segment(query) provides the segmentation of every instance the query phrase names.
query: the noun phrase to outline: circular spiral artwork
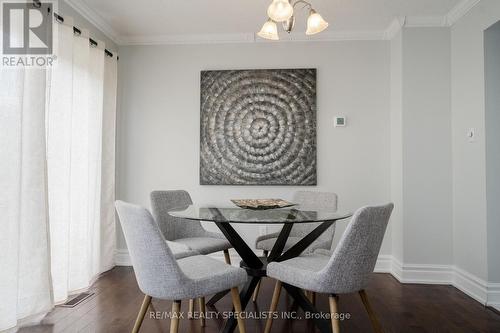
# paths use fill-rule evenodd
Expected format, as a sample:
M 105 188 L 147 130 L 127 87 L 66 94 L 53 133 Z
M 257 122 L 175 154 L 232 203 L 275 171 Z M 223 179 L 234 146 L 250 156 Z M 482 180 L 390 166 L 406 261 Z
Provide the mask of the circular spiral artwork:
M 205 185 L 316 185 L 316 69 L 279 69 L 277 70 L 249 70 L 205 71 L 201 72 L 201 132 L 200 155 L 200 184 Z

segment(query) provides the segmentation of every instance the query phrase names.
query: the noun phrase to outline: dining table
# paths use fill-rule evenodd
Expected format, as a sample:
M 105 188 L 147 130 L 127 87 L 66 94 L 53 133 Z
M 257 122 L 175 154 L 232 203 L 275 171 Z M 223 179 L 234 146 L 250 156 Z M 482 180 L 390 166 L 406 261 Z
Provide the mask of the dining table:
M 262 278 L 267 276 L 266 271 L 267 264 L 271 262 L 281 262 L 301 255 L 316 239 L 336 222 L 351 217 L 353 213 L 347 212 L 331 212 L 315 210 L 301 210 L 300 206 L 263 210 L 244 209 L 237 207 L 205 207 L 192 205 L 170 210 L 169 215 L 188 220 L 210 222 L 215 223 L 241 258 L 240 266 L 247 272 L 249 278 L 240 293 L 242 307 L 244 311 L 257 285 Z M 233 226 L 234 224 L 257 225 L 282 225 L 276 241 L 268 256 L 257 256 Z M 315 306 L 306 296 L 302 290 L 291 285 L 283 284 L 284 288 L 298 306 L 305 312 L 309 313 L 316 326 L 322 333 L 331 332 L 330 321 L 322 315 Z M 311 224 L 311 231 L 292 246 L 285 250 L 285 246 L 294 224 L 307 224 Z M 223 333 L 232 333 L 237 325 L 235 316 L 231 316 L 226 322 L 222 330 Z M 206 304 L 213 305 L 230 291 L 224 291 L 215 295 Z

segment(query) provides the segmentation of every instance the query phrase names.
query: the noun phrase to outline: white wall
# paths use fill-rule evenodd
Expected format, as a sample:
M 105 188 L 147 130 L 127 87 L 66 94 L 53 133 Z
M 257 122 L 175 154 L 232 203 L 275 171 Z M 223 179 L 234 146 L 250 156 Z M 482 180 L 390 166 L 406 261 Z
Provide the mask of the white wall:
M 452 221 L 451 142 L 450 77 L 450 32 L 448 28 L 404 28 L 391 41 L 391 184 L 392 200 L 398 204 L 392 219 L 392 232 L 393 256 L 400 264 L 439 265 L 449 265 L 452 261 Z
M 454 262 L 457 267 L 486 281 L 488 277 L 487 252 L 486 160 L 485 133 L 485 97 L 484 50 L 484 30 L 489 27 L 500 19 L 500 1 L 494 0 L 482 0 L 464 17 L 453 26 L 451 34 L 452 42 L 452 72 L 451 76 L 452 96 L 453 190 L 454 248 Z M 476 128 L 476 138 L 474 142 L 468 142 L 467 133 L 469 128 Z
M 403 173 L 404 263 L 435 264 L 448 264 L 452 262 L 452 192 L 451 121 L 450 98 L 450 32 L 448 28 L 404 28 L 403 33 L 403 75 L 402 96 Z
M 500 304 L 500 284 L 490 284 L 500 281 L 498 198 L 498 187 L 487 186 L 498 180 L 498 160 L 486 155 L 488 151 L 498 155 L 498 147 L 487 143 L 499 143 L 497 84 L 490 85 L 492 91 L 485 89 L 485 82 L 494 82 L 499 78 L 492 69 L 492 80 L 485 76 L 484 31 L 500 19 L 500 0 L 483 0 L 450 28 L 404 28 L 391 42 L 369 41 L 303 43 L 258 43 L 217 45 L 133 46 L 120 48 L 118 143 L 117 168 L 117 197 L 149 207 L 149 191 L 156 189 L 184 188 L 190 192 L 196 203 L 226 205 L 231 197 L 289 197 L 298 187 L 230 187 L 199 185 L 199 72 L 206 69 L 272 68 L 314 67 L 318 69 L 318 186 L 312 190 L 336 191 L 340 196 L 340 210 L 352 210 L 362 205 L 393 200 L 397 205 L 381 253 L 392 255 L 395 260 L 390 271 L 400 270 L 401 281 L 451 283 L 483 303 L 494 292 L 498 300 L 488 300 L 489 304 Z M 347 115 L 348 128 L 333 129 L 332 119 L 337 114 Z M 241 225 L 246 241 L 252 245 L 259 229 Z M 476 130 L 475 142 L 469 142 L 467 135 L 469 127 Z M 345 226 L 344 221 L 336 234 L 337 241 Z M 496 97 L 489 99 L 487 109 L 484 96 Z M 121 238 L 118 247 L 126 247 Z
M 497 23 L 485 31 L 485 67 L 486 111 L 485 115 L 486 135 L 486 177 L 487 199 L 487 234 L 488 270 L 488 281 L 497 283 L 500 282 L 500 243 L 498 240 L 500 236 L 500 207 L 499 203 L 500 195 L 500 22 Z
M 392 254 L 395 259 L 400 262 L 404 262 L 404 246 L 403 241 L 404 237 L 403 204 L 403 128 L 402 103 L 403 69 L 402 30 L 391 40 L 390 52 L 391 58 L 390 66 L 391 70 L 391 146 L 391 198 L 395 205 L 391 219 L 391 226 L 392 232 L 391 236 L 392 244 Z
M 263 187 L 199 186 L 199 121 L 200 71 L 207 69 L 230 69 L 316 67 L 318 71 L 317 97 L 318 186 L 309 189 L 337 192 L 340 197 L 340 210 L 353 210 L 363 205 L 388 202 L 390 198 L 390 168 L 389 43 L 384 41 L 354 41 L 349 42 L 228 44 L 222 45 L 133 46 L 120 48 L 119 77 L 120 108 L 118 121 L 117 192 L 118 198 L 149 207 L 149 192 L 156 189 L 187 189 L 197 204 L 229 205 L 229 199 L 237 197 L 288 197 L 300 187 Z M 252 246 L 259 229 L 249 226 L 238 226 L 244 237 Z M 347 115 L 347 128 L 333 128 L 334 115 Z M 381 253 L 388 254 L 391 246 L 390 235 L 386 235 L 386 240 Z M 346 222 L 340 222 L 336 238 L 343 232 Z M 124 242 L 120 239 L 119 246 L 124 247 Z

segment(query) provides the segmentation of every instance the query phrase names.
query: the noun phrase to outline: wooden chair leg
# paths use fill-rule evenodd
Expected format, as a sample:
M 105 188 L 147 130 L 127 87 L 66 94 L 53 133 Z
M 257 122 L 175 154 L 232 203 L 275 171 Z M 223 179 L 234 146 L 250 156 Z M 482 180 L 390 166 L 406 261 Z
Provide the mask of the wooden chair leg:
M 316 301 L 316 293 L 312 291 L 308 291 L 304 290 L 304 293 L 310 302 L 314 305 L 315 305 Z
M 279 301 L 281 290 L 282 285 L 281 281 L 277 281 L 275 287 L 269 312 L 269 316 L 267 320 L 265 328 L 264 333 L 270 333 L 273 321 L 272 317 L 277 308 Z
M 170 333 L 178 333 L 180 312 L 181 306 L 181 301 L 179 300 L 175 300 L 172 305 L 171 319 L 170 326 Z
M 193 317 L 195 309 L 195 304 L 194 299 L 189 299 L 188 314 L 188 319 L 193 319 Z
M 225 260 L 226 264 L 231 265 L 231 261 L 229 253 L 229 250 L 225 249 L 227 250 L 223 250 Z
M 312 303 L 312 292 L 307 290 L 304 290 L 304 293 L 307 299 Z
M 245 323 L 242 317 L 242 309 L 241 302 L 238 289 L 239 288 L 235 287 L 231 289 L 231 291 L 232 299 L 235 311 L 239 332 L 240 333 L 246 333 Z
M 256 286 L 252 297 L 252 301 L 255 302 L 257 301 L 258 296 L 260 289 L 261 283 L 263 278 L 260 279 L 262 280 L 259 280 Z
M 332 327 L 332 332 L 335 333 L 339 333 L 340 331 L 339 317 L 338 306 L 338 296 L 334 295 L 330 295 L 329 298 L 330 311 Z
M 200 297 L 199 300 L 200 318 L 200 323 L 201 327 L 204 327 L 205 325 L 205 318 L 206 310 L 205 305 L 206 305 L 205 301 L 205 297 Z
M 369 316 L 373 328 L 376 333 L 381 333 L 383 332 L 380 324 L 371 306 L 369 301 L 365 290 L 358 291 L 360 296 L 366 310 Z
M 255 289 L 252 297 L 252 301 L 255 302 L 257 301 L 258 296 L 260 289 L 262 278 L 258 283 Z M 268 252 L 269 251 L 265 250 L 264 249 L 263 254 L 267 259 L 268 253 Z
M 141 326 L 146 312 L 151 302 L 152 297 L 148 295 L 145 295 L 144 299 L 139 312 L 133 328 L 132 333 L 138 333 Z

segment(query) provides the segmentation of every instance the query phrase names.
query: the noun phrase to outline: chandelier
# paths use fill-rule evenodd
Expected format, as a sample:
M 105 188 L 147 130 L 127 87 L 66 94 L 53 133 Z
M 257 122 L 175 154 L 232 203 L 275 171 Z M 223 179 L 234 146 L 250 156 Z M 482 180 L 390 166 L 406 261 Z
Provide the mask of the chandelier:
M 311 35 L 316 34 L 324 30 L 328 27 L 328 23 L 313 9 L 311 3 L 303 0 L 292 0 L 292 4 L 290 4 L 289 0 L 273 0 L 267 11 L 267 14 L 269 18 L 264 24 L 261 30 L 257 34 L 259 37 L 272 40 L 279 40 L 277 23 L 281 22 L 284 30 L 289 33 L 294 29 L 295 19 L 294 11 L 297 4 L 304 4 L 303 8 L 309 8 L 309 15 L 307 21 L 307 27 L 306 34 Z

